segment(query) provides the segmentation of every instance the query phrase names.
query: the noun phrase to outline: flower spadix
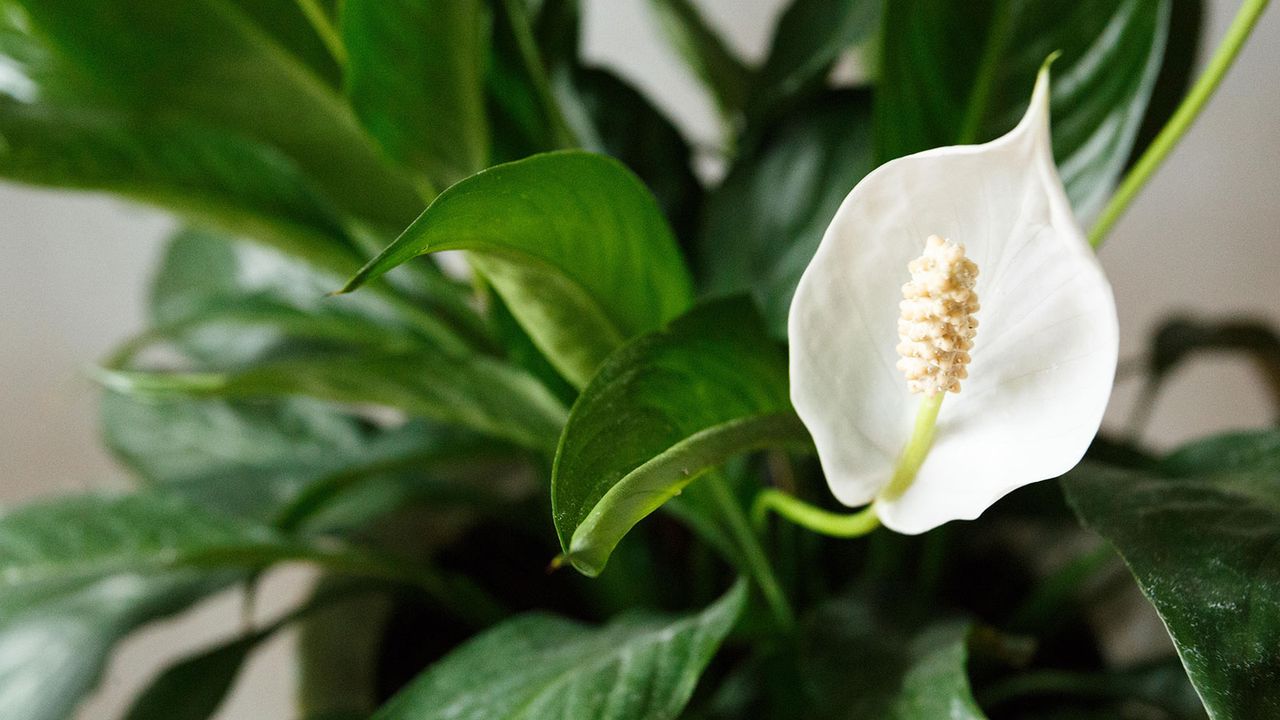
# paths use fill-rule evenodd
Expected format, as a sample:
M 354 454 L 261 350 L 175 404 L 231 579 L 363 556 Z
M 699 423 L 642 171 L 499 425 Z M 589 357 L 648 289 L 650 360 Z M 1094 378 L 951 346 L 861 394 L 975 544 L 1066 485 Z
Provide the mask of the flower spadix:
M 1026 115 L 1011 132 L 987 144 L 938 148 L 885 163 L 858 184 L 841 205 L 795 292 L 789 319 L 792 402 L 813 437 L 833 494 L 848 507 L 872 503 L 883 524 L 902 533 L 921 533 L 953 519 L 973 519 L 1006 493 L 1029 483 L 1058 476 L 1077 464 L 1098 428 L 1112 387 L 1118 351 L 1118 327 L 1112 291 L 1070 208 L 1051 155 L 1047 71 L 1041 71 Z

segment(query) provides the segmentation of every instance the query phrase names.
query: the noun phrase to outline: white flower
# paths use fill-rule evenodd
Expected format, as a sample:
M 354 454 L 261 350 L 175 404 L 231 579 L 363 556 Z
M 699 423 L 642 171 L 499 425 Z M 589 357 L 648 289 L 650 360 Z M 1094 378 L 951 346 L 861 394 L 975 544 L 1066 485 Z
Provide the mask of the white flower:
M 1011 133 L 984 145 L 939 148 L 888 162 L 864 178 L 843 202 L 798 286 L 789 314 L 792 402 L 813 437 L 833 494 L 848 507 L 873 503 L 880 520 L 891 529 L 914 535 L 955 519 L 973 519 L 1002 496 L 1020 486 L 1061 475 L 1078 462 L 1098 429 L 1112 386 L 1118 350 L 1117 318 L 1111 289 L 1070 208 L 1050 150 L 1047 70 L 1041 71 L 1026 115 Z M 947 239 L 962 249 L 934 240 L 932 257 L 907 265 L 922 254 L 931 235 Z

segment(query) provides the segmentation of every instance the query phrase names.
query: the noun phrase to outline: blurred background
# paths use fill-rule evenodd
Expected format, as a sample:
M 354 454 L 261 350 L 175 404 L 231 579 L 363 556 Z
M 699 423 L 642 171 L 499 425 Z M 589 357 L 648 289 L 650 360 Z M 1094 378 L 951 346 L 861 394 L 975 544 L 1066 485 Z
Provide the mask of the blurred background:
M 0 183 L 0 451 L 0 508 L 57 493 L 126 487 L 128 478 L 99 445 L 96 420 L 97 394 L 82 370 L 141 327 L 146 287 L 162 240 L 175 224 L 162 214 L 103 197 L 37 190 Z M 1122 331 L 1121 358 L 1136 357 L 1158 322 L 1175 313 L 1197 317 L 1250 316 L 1280 325 L 1280 86 L 1280 9 L 1272 8 L 1200 120 L 1112 234 L 1100 255 L 1115 289 Z M 648 93 L 697 145 L 713 145 L 717 120 L 712 106 L 661 38 L 645 0 L 587 0 L 585 51 L 592 62 L 612 67 Z M 1177 371 L 1156 406 L 1144 439 L 1160 448 L 1215 431 L 1263 425 L 1273 417 L 1262 385 L 1245 359 L 1225 356 L 1203 358 Z M 126 699 L 166 661 L 223 637 L 240 613 L 238 596 L 228 595 L 211 600 L 186 615 L 147 630 L 117 652 L 102 691 L 81 710 L 84 720 L 118 717 Z M 291 636 L 284 632 L 255 658 L 235 696 L 218 714 L 219 720 L 291 719 Z M 772 24 L 787 0 L 699 0 L 705 15 L 747 60 L 759 60 L 767 47 Z M 296 600 L 308 577 L 304 568 L 288 568 L 269 577 L 256 612 L 266 618 Z M 1237 0 L 1209 0 L 1201 63 L 1220 39 L 1238 5 Z M 1138 393 L 1136 382 L 1119 382 L 1108 413 L 1108 426 L 1123 427 Z M 1161 631 L 1152 615 L 1128 630 L 1137 640 Z

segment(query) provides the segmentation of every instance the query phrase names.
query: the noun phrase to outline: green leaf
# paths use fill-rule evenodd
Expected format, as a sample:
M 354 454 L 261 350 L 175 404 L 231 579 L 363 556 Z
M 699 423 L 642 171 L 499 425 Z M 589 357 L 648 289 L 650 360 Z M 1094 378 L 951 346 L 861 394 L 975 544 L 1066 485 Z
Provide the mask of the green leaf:
M 653 193 L 680 240 L 691 236 L 701 205 L 703 190 L 692 170 L 692 150 L 678 130 L 644 95 L 609 71 L 575 66 L 553 73 L 554 88 L 569 121 L 585 149 L 614 156 L 635 173 Z
M 766 60 L 754 82 L 751 101 L 754 109 L 761 110 L 779 108 L 812 88 L 821 84 L 831 67 L 845 50 L 865 42 L 879 32 L 881 3 L 874 0 L 793 0 L 778 21 Z
M 183 660 L 167 668 L 136 698 L 123 720 L 206 720 L 214 715 L 225 699 L 248 656 L 266 636 L 261 633 L 252 633 Z
M 740 615 L 747 594 L 740 581 L 725 597 L 699 614 L 673 618 L 627 615 L 599 628 L 540 613 L 516 617 L 474 638 L 422 674 L 378 712 L 373 720 L 501 720 L 536 717 L 578 717 L 602 720 L 675 720 L 692 694 L 700 674 Z
M 638 179 L 613 159 L 582 152 L 568 151 L 541 155 L 486 170 L 444 191 L 408 229 L 346 285 L 345 293 L 420 254 L 445 250 L 469 250 L 474 266 L 485 275 L 539 348 L 567 379 L 580 387 L 586 384 L 604 358 L 627 338 L 655 328 L 682 312 L 691 303 L 691 284 L 673 237 L 653 198 Z
M 285 559 L 310 560 L 345 569 L 371 567 L 365 557 L 333 544 L 320 548 L 292 540 L 268 528 L 206 511 L 158 492 L 124 496 L 90 495 L 38 503 L 0 514 L 0 716 L 39 720 L 63 720 L 100 675 L 106 656 L 115 642 L 142 623 L 177 611 L 248 571 Z
M 616 544 L 637 522 L 677 494 L 696 477 L 737 454 L 771 445 L 808 443 L 808 435 L 790 407 L 785 354 L 766 335 L 755 312 L 741 300 L 706 305 L 677 320 L 666 329 L 637 338 L 612 355 L 575 403 L 562 435 L 553 470 L 552 501 L 556 529 L 569 562 L 588 575 L 599 574 Z
M 33 602 L 14 596 L 0 596 L 0 717 L 28 720 L 65 720 L 73 715 L 82 698 L 98 684 L 112 650 L 119 641 L 144 623 L 171 615 L 226 584 L 231 578 L 187 571 L 154 575 L 127 574 L 71 587 Z
M 86 495 L 28 505 L 0 515 L 0 594 L 7 605 L 38 602 L 71 586 L 83 585 L 114 575 L 203 567 L 253 568 L 288 558 L 322 557 L 325 553 L 292 540 L 268 528 L 207 511 L 161 493 L 141 493 L 132 495 Z
M 347 48 L 346 89 L 351 105 L 372 134 L 393 158 L 426 174 L 437 187 L 445 187 L 483 168 L 488 158 L 488 131 L 484 103 L 484 73 L 488 50 L 488 24 L 484 4 L 479 0 L 346 0 L 341 11 L 342 35 Z
M 339 95 L 260 28 L 236 6 L 222 0 L 193 0 L 176 4 L 162 0 L 101 0 L 90 17 L 76 0 L 19 0 L 26 12 L 23 21 L 55 62 L 44 62 L 30 84 L 37 103 L 27 108 L 20 98 L 3 102 L 3 114 L 15 112 L 53 120 L 6 144 L 32 167 L 38 164 L 29 155 L 39 155 L 53 165 L 66 167 L 58 148 L 77 151 L 82 170 L 96 159 L 102 167 L 96 175 L 105 180 L 122 157 L 112 149 L 127 149 L 125 169 L 145 168 L 162 177 L 165 171 L 142 161 L 148 157 L 169 159 L 156 148 L 140 159 L 138 147 L 149 148 L 156 132 L 138 137 L 133 125 L 188 128 L 198 125 L 219 136 L 249 141 L 291 161 L 332 203 L 380 228 L 402 228 L 422 202 L 411 182 L 390 167 Z M 235 172 L 218 163 L 216 148 L 205 165 L 229 178 Z M 205 143 L 189 137 L 185 149 L 189 156 L 202 150 Z M 166 165 L 190 166 L 190 162 L 168 161 Z M 73 130 L 86 125 L 94 128 L 84 134 Z M 183 176 L 168 184 L 181 189 Z M 80 175 L 66 173 L 67 183 Z M 103 134 L 114 142 L 104 147 Z M 29 67 L 19 57 L 18 68 Z
M 510 448 L 416 421 L 393 428 L 380 428 L 325 403 L 302 398 L 270 401 L 176 398 L 134 398 L 110 392 L 104 394 L 101 413 L 105 442 L 114 454 L 149 484 L 158 486 L 199 506 L 243 518 L 295 527 L 305 524 L 311 530 L 320 512 L 344 507 L 344 497 L 363 486 L 390 485 L 406 498 L 427 492 L 439 501 L 481 499 L 477 484 L 457 477 L 456 466 L 465 466 L 479 474 L 491 469 L 494 462 L 510 458 Z M 345 510 L 345 524 L 356 523 L 381 509 L 380 503 Z
M 172 210 L 194 220 L 212 223 L 270 244 L 333 271 L 346 272 L 362 259 L 330 205 L 315 191 L 291 161 L 274 150 L 246 138 L 188 120 L 158 117 L 143 119 L 105 107 L 79 111 L 46 105 L 13 103 L 0 92 L 0 176 L 25 183 L 75 189 L 107 191 Z
M 256 24 L 327 84 L 335 88 L 341 85 L 342 70 L 336 58 L 303 9 L 306 0 L 230 0 Z M 311 0 L 329 22 L 336 0 Z
M 942 622 L 908 632 L 901 631 L 860 602 L 831 602 L 810 618 L 805 635 L 801 669 L 808 696 L 817 704 L 809 717 L 831 720 L 843 719 L 854 720 L 985 720 L 986 716 L 973 698 L 967 672 L 969 624 L 961 621 Z
M 243 369 L 217 372 L 152 372 L 104 369 L 97 370 L 98 380 L 107 387 L 125 395 L 254 398 L 306 396 L 342 403 L 369 403 L 403 410 L 411 414 L 467 428 L 541 451 L 552 447 L 565 419 L 563 404 L 533 378 L 511 367 L 482 356 L 456 356 L 429 349 L 408 352 L 341 352 L 259 363 Z
M 1043 0 L 1015 3 L 996 1 L 960 4 L 943 0 L 911 0 L 886 4 L 880 78 L 876 99 L 877 149 L 881 162 L 932 147 L 988 141 L 1011 129 L 1026 107 L 1038 68 L 1053 51 L 1063 51 L 1053 65 L 1052 130 L 1055 156 L 1075 212 L 1084 219 L 1094 217 L 1109 195 L 1130 154 L 1162 62 L 1170 13 L 1168 0 L 1090 0 L 1068 3 Z
M 252 631 L 246 631 L 239 637 L 184 658 L 163 670 L 134 700 L 123 720 L 206 720 L 215 714 L 232 688 L 245 662 L 259 645 L 285 627 L 320 609 L 337 598 L 333 592 L 323 593 L 317 592 L 309 602 L 268 625 Z
M 709 25 L 691 0 L 649 0 L 658 16 L 660 23 L 670 41 L 711 95 L 723 115 L 727 118 L 743 108 L 746 98 L 752 72 L 726 45 L 717 32 Z
M 868 93 L 828 93 L 772 128 L 755 150 L 737 161 L 721 186 L 712 193 L 706 204 L 698 243 L 699 276 L 712 294 L 750 292 L 763 311 L 771 333 L 784 338 L 791 298 L 832 217 L 848 192 L 873 166 L 869 97 Z
M 1112 543 L 1129 566 L 1143 592 L 1160 615 L 1212 719 L 1268 717 L 1280 712 L 1280 657 L 1275 650 L 1280 641 L 1280 570 L 1274 551 L 1280 544 L 1280 432 L 1270 430 L 1221 436 L 1191 444 L 1163 459 L 1154 471 L 1142 472 L 1089 464 L 1075 469 L 1063 480 L 1068 498 L 1083 523 Z
M 178 232 L 169 242 L 153 281 L 150 302 L 152 327 L 118 352 L 114 364 L 121 364 L 153 342 L 171 341 L 187 356 L 211 366 L 240 367 L 269 356 L 322 344 L 375 349 L 407 349 L 438 341 L 459 350 L 463 345 L 450 330 L 432 325 L 424 331 L 418 314 L 390 301 L 391 295 L 370 293 L 347 302 L 325 296 L 336 280 L 286 256 L 245 242 L 238 242 L 213 232 L 191 229 Z

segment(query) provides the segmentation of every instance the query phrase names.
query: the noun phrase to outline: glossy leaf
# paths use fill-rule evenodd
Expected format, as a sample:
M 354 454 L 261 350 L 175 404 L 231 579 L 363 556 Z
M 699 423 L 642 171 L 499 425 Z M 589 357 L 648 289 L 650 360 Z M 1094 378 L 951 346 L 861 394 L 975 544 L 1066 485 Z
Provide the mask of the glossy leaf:
M 489 280 L 536 344 L 567 379 L 583 387 L 606 356 L 629 337 L 657 327 L 686 309 L 691 301 L 691 284 L 672 235 L 651 195 L 634 175 L 612 159 L 583 152 L 561 152 L 542 155 L 488 169 L 448 189 L 394 242 L 345 286 L 347 292 L 420 254 L 445 250 L 469 250 L 474 265 Z
M 482 356 L 455 356 L 427 349 L 397 353 L 342 352 L 259 363 L 243 369 L 218 372 L 151 372 L 103 369 L 96 374 L 103 385 L 124 394 L 144 397 L 177 395 L 242 398 L 308 396 L 340 403 L 367 403 L 400 409 L 411 414 L 466 428 L 535 449 L 548 449 L 553 445 L 564 420 L 564 406 L 541 385 L 523 372 Z
M 792 100 L 808 89 L 821 84 L 830 68 L 844 51 L 867 41 L 879 32 L 881 3 L 874 0 L 793 0 L 778 20 L 766 60 L 753 84 L 752 104 L 755 109 L 773 108 Z
M 1091 219 L 1109 195 L 1130 154 L 1160 68 L 1168 29 L 1170 0 L 1092 0 L 1069 3 L 1051 2 L 957 4 L 943 0 L 911 0 L 886 4 L 879 90 L 876 95 L 877 148 L 880 162 L 933 147 L 988 141 L 1012 128 L 1022 112 L 1039 67 L 1052 52 L 1063 52 L 1053 65 L 1052 127 L 1055 158 L 1077 216 Z
M 1269 717 L 1280 711 L 1280 657 L 1275 650 L 1280 641 L 1280 568 L 1274 561 L 1274 550 L 1280 542 L 1280 432 L 1260 431 L 1222 436 L 1194 443 L 1166 457 L 1149 473 L 1091 464 L 1075 470 L 1063 481 L 1067 496 L 1083 523 L 1110 541 L 1128 564 L 1144 594 L 1155 607 L 1173 639 L 1183 663 L 1212 719 Z
M 723 598 L 699 614 L 673 618 L 627 615 L 599 628 L 540 613 L 515 617 L 471 640 L 422 674 L 374 715 L 374 720 L 509 720 L 534 717 L 588 717 L 603 720 L 675 720 L 691 696 L 699 676 L 739 617 L 745 600 L 745 584 L 739 583 Z
M 724 116 L 728 116 L 743 108 L 752 72 L 725 43 L 715 29 L 711 27 L 691 0 L 649 0 L 670 41 L 711 95 Z
M 341 98 L 238 8 L 220 0 L 197 0 L 175 3 L 158 0 L 104 0 L 95 5 L 92 25 L 86 25 L 83 4 L 72 0 L 20 0 L 33 33 L 56 58 L 56 65 L 46 64 L 32 81 L 38 114 L 46 118 L 55 113 L 57 120 L 22 143 L 8 143 L 22 153 L 38 153 L 54 165 L 62 164 L 61 155 L 51 151 L 49 133 L 62 133 L 58 143 L 81 154 L 83 169 L 93 159 L 107 167 L 120 161 L 102 147 L 101 130 L 81 135 L 72 129 L 87 124 L 104 125 L 130 141 L 133 165 L 138 166 L 138 139 L 130 130 L 134 121 L 201 127 L 257 144 L 292 162 L 329 200 L 350 213 L 383 228 L 401 228 L 421 203 L 411 182 L 391 170 Z M 205 143 L 188 140 L 189 154 L 201 151 Z M 68 183 L 81 175 L 68 172 Z
M 810 261 L 834 213 L 850 190 L 873 166 L 869 95 L 864 93 L 830 93 L 803 108 L 771 130 L 755 150 L 737 161 L 722 185 L 711 194 L 705 207 L 698 245 L 699 276 L 713 294 L 750 292 L 762 310 L 771 333 L 785 338 L 788 311 L 798 280 Z
M 99 682 L 112 650 L 121 639 L 148 621 L 164 618 L 188 607 L 191 603 L 223 586 L 231 578 L 187 571 L 154 575 L 127 574 L 67 587 L 62 592 L 46 594 L 35 603 L 16 595 L 0 595 L 0 717 L 28 720 L 65 720 L 73 715 L 78 704 Z
M 488 132 L 484 104 L 484 72 L 488 48 L 488 25 L 484 5 L 480 0 L 348 0 L 341 5 L 342 33 L 348 56 L 345 85 L 351 105 L 372 134 L 393 158 L 426 174 L 437 187 L 445 187 L 483 168 L 488 158 Z
M 677 494 L 701 474 L 737 454 L 772 445 L 804 445 L 809 438 L 789 407 L 786 358 L 766 335 L 755 313 L 744 301 L 727 301 L 699 307 L 663 330 L 637 338 L 612 355 L 575 404 L 562 434 L 553 471 L 552 502 L 556 529 L 569 562 L 588 575 L 599 574 L 616 544 L 637 522 Z

